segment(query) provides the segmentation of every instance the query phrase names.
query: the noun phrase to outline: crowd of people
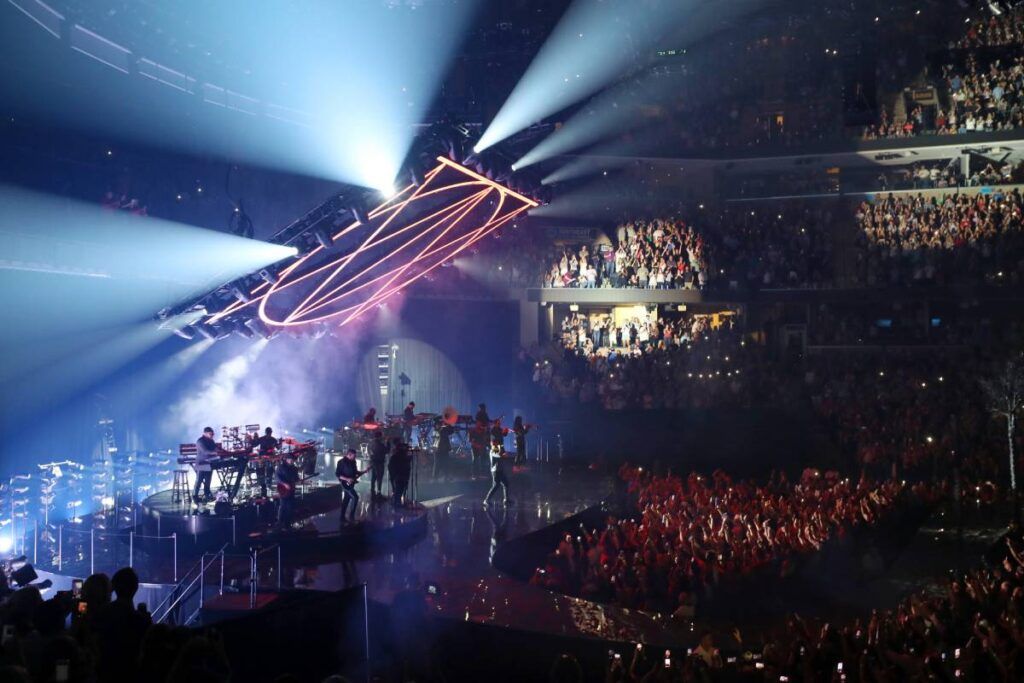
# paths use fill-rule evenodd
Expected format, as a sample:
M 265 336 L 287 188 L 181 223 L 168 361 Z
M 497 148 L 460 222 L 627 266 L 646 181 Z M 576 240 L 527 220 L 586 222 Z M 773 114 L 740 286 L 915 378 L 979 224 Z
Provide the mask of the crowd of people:
M 924 134 L 953 135 L 1010 130 L 1024 127 L 1024 60 L 1005 49 L 1024 44 L 1020 27 L 1024 22 L 1024 9 L 1018 8 L 1000 14 L 972 20 L 960 39 L 949 42 L 949 50 L 938 81 L 930 84 L 936 87 L 938 104 L 907 103 L 906 115 L 899 119 L 888 109 L 882 106 L 877 123 L 864 128 L 862 137 L 866 139 L 911 137 Z
M 820 550 L 829 540 L 860 524 L 873 525 L 895 505 L 907 486 L 893 478 L 876 483 L 864 478 L 858 481 L 842 478 L 835 472 L 806 469 L 798 482 L 789 482 L 784 474 L 776 473 L 764 484 L 745 480 L 735 481 L 719 470 L 708 478 L 692 472 L 686 479 L 676 475 L 657 476 L 627 464 L 621 471 L 637 507 L 626 517 L 609 519 L 604 530 L 582 530 L 578 536 L 568 534 L 533 576 L 534 584 L 596 600 L 610 602 L 627 607 L 692 616 L 696 598 L 730 575 L 751 575 L 764 568 L 787 574 L 795 556 Z
M 986 64 L 973 55 L 969 55 L 963 65 L 946 65 L 943 70 L 944 82 L 949 94 L 949 108 L 944 111 L 940 109 L 936 115 L 935 128 L 938 133 L 948 135 L 1009 130 L 1024 127 L 1024 58 L 1018 56 L 993 59 Z
M 835 627 L 828 623 L 818 626 L 793 615 L 763 647 L 765 668 L 796 681 L 841 680 L 845 669 L 849 680 L 870 681 L 924 680 L 1015 682 L 1024 676 L 1024 631 L 1020 628 L 1024 609 L 1024 548 L 1018 539 L 1008 537 L 1001 541 L 1002 563 L 949 578 L 941 592 L 916 592 L 892 609 L 873 611 L 870 617 Z
M 998 47 L 1024 44 L 1024 12 L 1019 7 L 1009 11 L 1004 11 L 998 14 L 993 13 L 977 18 L 970 22 L 962 38 L 949 46 L 963 49 L 993 47 Z
M 600 237 L 582 245 L 557 247 L 544 269 L 530 268 L 522 253 L 518 263 L 504 263 L 502 270 L 525 286 L 522 274 L 542 270 L 541 287 L 619 288 L 628 287 L 659 289 L 682 288 L 722 291 L 804 288 L 827 288 L 843 283 L 869 287 L 968 283 L 1004 285 L 1017 283 L 1024 277 L 1022 196 L 1019 190 L 1001 190 L 996 186 L 1024 180 L 1024 165 L 1009 162 L 976 167 L 967 177 L 947 162 L 909 166 L 903 179 L 880 174 L 883 193 L 852 210 L 843 204 L 788 202 L 774 209 L 730 207 L 720 211 L 702 210 L 700 232 L 682 219 L 621 224 L 616 230 L 618 241 L 608 243 Z M 924 190 L 985 185 L 997 188 L 976 194 L 958 192 L 932 196 L 921 194 L 883 194 L 890 185 Z M 853 213 L 852 239 L 841 243 L 843 213 Z M 837 272 L 842 259 L 848 266 L 843 274 Z
M 871 202 L 863 202 L 856 214 L 861 242 L 859 256 L 862 281 L 867 285 L 948 284 L 959 282 L 1006 284 L 1019 282 L 1024 273 L 1024 262 L 1020 258 L 1024 240 L 1021 193 L 1017 190 L 977 194 L 948 194 L 937 197 L 918 195 L 884 195 Z
M 608 316 L 571 315 L 564 320 L 562 336 L 550 351 L 527 354 L 534 383 L 547 400 L 558 405 L 593 406 L 612 411 L 742 408 L 761 404 L 802 406 L 812 414 L 845 468 L 866 470 L 878 479 L 895 470 L 928 480 L 955 467 L 974 486 L 1002 478 L 1005 437 L 989 414 L 977 380 L 997 372 L 987 355 L 969 352 L 958 335 L 946 346 L 947 332 L 928 339 L 895 339 L 904 348 L 881 354 L 865 353 L 843 338 L 849 350 L 814 350 L 795 363 L 785 352 L 773 358 L 766 347 L 745 337 L 732 316 L 723 316 L 720 325 L 712 328 L 710 316 L 686 316 L 656 321 L 630 320 L 620 327 Z M 1011 349 L 1020 327 L 990 329 L 987 340 L 969 336 L 973 344 L 993 344 Z M 835 339 L 818 334 L 822 314 L 828 329 L 830 311 L 817 312 L 807 341 L 818 344 Z M 636 334 L 634 340 L 620 347 L 617 340 Z M 927 353 L 915 350 L 916 344 L 931 344 Z M 647 330 L 644 342 L 634 329 Z M 1024 442 L 1018 434 L 1018 448 L 1024 453 Z M 911 324 L 911 332 L 925 328 Z
M 691 618 L 703 595 L 711 595 L 724 582 L 766 570 L 784 575 L 789 565 L 857 526 L 870 527 L 907 499 L 931 501 L 952 494 L 955 481 L 962 497 L 993 499 L 1005 478 L 1006 431 L 989 413 L 977 379 L 994 371 L 981 356 L 953 349 L 937 354 L 891 353 L 884 355 L 809 355 L 797 380 L 818 416 L 845 450 L 845 470 L 861 472 L 857 483 L 834 472 L 807 470 L 795 484 L 776 472 L 765 484 L 734 480 L 719 471 L 707 477 L 657 476 L 639 467 L 622 468 L 636 507 L 608 520 L 606 528 L 567 533 L 531 579 L 536 585 L 600 601 Z M 879 610 L 837 628 L 791 616 L 783 627 L 766 634 L 757 663 L 768 680 L 842 680 L 840 661 L 849 680 L 894 680 L 900 676 L 924 680 L 1017 681 L 1024 666 L 1024 637 L 1018 623 L 1024 600 L 1024 547 L 1017 538 L 1001 540 L 1005 558 L 1000 565 L 949 578 L 944 591 L 915 594 L 892 609 Z M 669 680 L 706 680 L 707 669 L 752 668 L 752 659 L 729 665 L 711 643 L 705 653 L 682 656 Z M 609 664 L 608 681 L 660 680 L 649 661 L 628 652 Z M 1024 438 L 1017 433 L 1016 451 L 1024 451 Z M 731 645 L 749 650 L 758 648 L 749 642 Z
M 737 403 L 747 404 L 752 399 L 747 387 L 757 382 L 756 377 L 748 377 L 757 366 L 762 350 L 745 342 L 732 316 L 725 316 L 717 327 L 712 326 L 710 317 L 694 316 L 655 321 L 636 318 L 617 325 L 607 318 L 594 324 L 579 317 L 567 319 L 563 335 L 557 344 L 526 352 L 526 360 L 532 364 L 532 380 L 547 399 L 553 402 L 599 406 L 607 410 L 648 409 L 677 409 Z
M 621 356 L 637 356 L 656 350 L 690 344 L 707 333 L 711 324 L 711 317 L 706 315 L 657 319 L 649 314 L 632 316 L 627 319 L 616 321 L 612 314 L 592 315 L 572 313 L 561 322 L 561 336 L 563 347 L 591 360 L 595 355 Z
M 612 239 L 600 237 L 587 243 L 557 246 L 548 254 L 539 285 L 544 287 L 674 289 L 740 288 L 749 289 L 829 286 L 833 278 L 834 217 L 830 208 L 803 202 L 794 202 L 772 210 L 732 208 L 717 212 L 697 208 L 701 229 L 695 228 L 695 223 L 681 217 L 623 222 L 611 232 Z M 502 263 L 502 272 L 530 272 L 530 267 L 521 263 L 529 257 L 520 253 L 520 263 Z
M 880 358 L 852 353 L 842 358 L 833 354 L 809 357 L 803 380 L 815 412 L 844 451 L 846 464 L 880 476 L 894 470 L 917 479 L 933 480 L 948 476 L 957 468 L 964 480 L 978 486 L 1001 477 L 1005 435 L 988 413 L 977 380 L 994 371 L 985 363 L 961 352 L 918 354 L 907 351 Z
M 576 248 L 562 248 L 553 260 L 544 277 L 543 286 L 588 288 L 605 287 L 625 287 L 655 289 L 703 288 L 707 279 L 707 265 L 705 257 L 703 237 L 687 222 L 678 218 L 636 220 L 620 224 L 616 229 L 614 243 L 584 244 Z
M 230 669 L 225 653 L 214 638 L 191 629 L 154 624 L 144 604 L 134 604 L 140 581 L 132 568 L 122 568 L 109 578 L 104 574 L 94 574 L 85 580 L 77 597 L 69 591 L 58 591 L 45 601 L 37 585 L 29 585 L 14 590 L 4 585 L 0 613 L 4 634 L 0 675 L 6 681 L 30 682 L 147 681 L 228 681 Z
M 1018 532 L 1001 539 L 994 551 L 998 560 L 991 566 L 948 577 L 938 590 L 915 592 L 891 609 L 872 610 L 871 615 L 836 625 L 829 621 L 810 621 L 795 613 L 765 637 L 749 642 L 741 629 L 734 630 L 729 647 L 760 651 L 749 658 L 724 658 L 710 632 L 703 633 L 699 644 L 681 665 L 675 675 L 658 678 L 659 672 L 652 674 L 650 666 L 610 664 L 607 681 L 671 680 L 706 681 L 717 672 L 729 669 L 744 671 L 764 680 L 809 683 L 820 681 L 894 681 L 898 680 L 992 682 L 1008 683 L 1024 678 L 1024 630 L 1020 627 L 1024 611 L 1024 548 Z
M 753 289 L 827 287 L 833 281 L 834 217 L 831 207 L 804 202 L 785 202 L 774 208 L 731 208 L 712 218 L 708 248 L 712 258 L 716 282 L 725 287 Z
M 921 134 L 926 129 L 925 120 L 925 110 L 920 106 L 915 106 L 903 120 L 898 120 L 888 108 L 881 107 L 877 123 L 865 127 L 861 137 L 866 140 L 887 139 L 910 137 Z
M 961 171 L 959 160 L 954 161 L 940 160 L 933 162 L 920 162 L 891 171 L 886 169 L 879 172 L 876 185 L 873 189 L 884 191 L 895 189 L 915 189 L 954 188 L 967 184 L 967 180 Z M 992 169 L 987 167 L 986 173 Z

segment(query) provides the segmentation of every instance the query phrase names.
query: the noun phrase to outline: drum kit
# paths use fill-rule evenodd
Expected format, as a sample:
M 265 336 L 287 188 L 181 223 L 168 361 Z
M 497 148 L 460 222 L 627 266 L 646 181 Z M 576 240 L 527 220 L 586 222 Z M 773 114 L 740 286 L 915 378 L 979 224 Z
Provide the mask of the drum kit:
M 404 438 L 406 430 L 415 431 L 419 448 L 424 453 L 433 454 L 438 448 L 440 436 L 437 427 L 444 422 L 455 428 L 451 441 L 453 457 L 469 457 L 471 452 L 468 437 L 468 430 L 475 422 L 473 416 L 460 414 L 453 408 L 449 407 L 441 414 L 426 412 L 417 413 L 413 419 L 407 421 L 403 415 L 387 415 L 384 421 L 365 422 L 357 418 L 335 432 L 336 443 L 344 450 L 352 448 L 360 454 L 368 457 L 370 444 L 376 432 L 381 430 L 386 440 L 390 441 L 394 438 Z

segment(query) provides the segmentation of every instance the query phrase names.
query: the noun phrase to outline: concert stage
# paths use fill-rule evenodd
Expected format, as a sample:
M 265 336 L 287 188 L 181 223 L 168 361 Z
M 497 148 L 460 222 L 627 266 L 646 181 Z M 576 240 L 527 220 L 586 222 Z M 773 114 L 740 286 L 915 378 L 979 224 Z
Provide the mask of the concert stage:
M 365 585 L 370 610 L 386 619 L 398 618 L 410 591 L 427 596 L 432 625 L 427 640 L 447 634 L 466 641 L 506 642 L 509 638 L 550 647 L 564 647 L 623 648 L 638 642 L 661 647 L 692 645 L 692 627 L 647 613 L 603 605 L 544 590 L 524 581 L 500 559 L 505 554 L 519 555 L 519 539 L 545 533 L 562 521 L 591 520 L 596 508 L 612 493 L 612 477 L 587 470 L 565 471 L 558 466 L 534 462 L 525 469 L 517 468 L 512 478 L 513 505 L 481 505 L 491 479 L 463 476 L 453 481 L 422 481 L 417 507 L 395 509 L 387 502 L 371 501 L 365 481 L 358 486 L 361 496 L 356 524 L 340 523 L 340 493 L 337 485 L 311 487 L 299 500 L 296 525 L 282 533 L 271 524 L 274 504 L 234 506 L 236 543 L 220 540 L 230 524 L 211 514 L 194 515 L 188 506 L 172 502 L 169 491 L 156 494 L 139 505 L 134 548 L 125 535 L 116 542 L 96 539 L 95 554 L 90 558 L 91 518 L 86 516 L 73 532 L 63 529 L 61 575 L 81 577 L 133 564 L 145 584 L 162 595 L 185 594 L 184 603 L 166 617 L 179 624 L 272 611 L 279 601 L 268 596 L 291 590 L 332 592 Z M 40 558 L 41 569 L 56 571 L 56 565 Z M 198 583 L 196 565 L 203 566 L 204 583 Z M 204 541 L 216 538 L 219 545 L 210 549 Z M 255 576 L 253 603 L 247 602 Z M 167 541 L 173 532 L 178 534 L 173 545 Z
M 344 524 L 339 516 L 341 501 L 341 486 L 336 485 L 312 486 L 299 495 L 296 502 L 295 521 L 285 529 L 276 524 L 277 504 L 274 499 L 254 499 L 230 505 L 223 514 L 216 514 L 209 505 L 196 508 L 188 503 L 174 500 L 171 489 L 150 496 L 139 504 L 142 531 L 160 536 L 175 533 L 199 550 L 215 550 L 226 544 L 239 548 L 279 544 L 293 551 L 315 553 L 329 551 L 344 554 L 355 552 L 362 548 L 410 541 L 426 531 L 425 509 L 416 505 L 396 508 L 385 502 L 362 502 L 360 521 L 355 524 Z

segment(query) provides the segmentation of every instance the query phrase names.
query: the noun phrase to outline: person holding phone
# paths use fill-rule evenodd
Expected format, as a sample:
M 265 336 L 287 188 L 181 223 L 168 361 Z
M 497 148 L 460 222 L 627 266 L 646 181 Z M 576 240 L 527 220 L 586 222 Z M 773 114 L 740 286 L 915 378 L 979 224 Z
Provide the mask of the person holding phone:
M 693 652 L 693 656 L 700 658 L 706 666 L 712 669 L 720 669 L 723 665 L 722 659 L 719 650 L 715 647 L 713 633 L 709 630 L 705 629 L 701 633 L 698 646 Z

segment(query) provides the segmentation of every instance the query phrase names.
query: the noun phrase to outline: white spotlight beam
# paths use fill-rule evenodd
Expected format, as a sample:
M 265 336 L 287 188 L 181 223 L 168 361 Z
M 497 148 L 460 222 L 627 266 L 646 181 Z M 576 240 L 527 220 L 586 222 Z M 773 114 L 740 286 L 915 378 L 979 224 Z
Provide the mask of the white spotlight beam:
M 479 2 L 432 2 L 410 8 L 373 0 L 308 1 L 298 10 L 293 3 L 220 0 L 213 2 L 186 2 L 180 11 L 140 8 L 140 15 L 169 38 L 196 45 L 196 55 L 212 49 L 216 59 L 180 60 L 153 52 L 127 12 L 103 17 L 101 34 L 91 34 L 93 41 L 118 57 L 100 61 L 116 68 L 96 72 L 94 54 L 61 61 L 61 74 L 54 74 L 50 59 L 26 68 L 26 81 L 34 87 L 17 88 L 12 97 L 37 119 L 170 148 L 224 156 L 278 169 L 390 191 L 415 135 L 415 125 L 422 123 Z M 49 35 L 30 29 L 30 18 L 18 16 L 27 47 L 57 49 Z M 139 38 L 131 51 L 116 44 L 115 39 L 126 32 Z M 83 21 L 101 10 L 82 3 Z M 124 64 L 136 64 L 138 73 L 125 74 Z M 64 87 L 65 82 L 81 82 L 81 89 Z
M 118 381 L 104 390 L 115 409 L 127 410 L 150 406 L 166 398 L 167 391 L 171 386 L 185 378 L 190 367 L 202 357 L 214 344 L 215 340 L 203 339 L 198 341 L 187 342 L 185 346 L 171 356 L 146 366 L 139 372 Z
M 571 158 L 562 166 L 556 169 L 542 179 L 542 185 L 551 185 L 599 173 L 607 173 L 619 170 L 635 162 L 633 158 L 626 156 L 588 155 Z
M 149 321 L 121 329 L 100 344 L 84 349 L 59 361 L 52 363 L 44 370 L 18 383 L 20 387 L 18 404 L 12 407 L 11 413 L 16 417 L 30 414 L 44 406 L 54 406 L 87 388 L 160 343 L 173 333 L 168 330 L 160 329 Z
M 513 165 L 517 170 L 548 159 L 590 146 L 614 135 L 618 135 L 647 124 L 642 109 L 645 105 L 667 106 L 676 95 L 674 79 L 649 73 L 638 79 L 631 78 L 598 94 L 563 124 L 542 140 Z M 734 0 L 728 3 L 705 4 L 693 11 L 681 33 L 674 36 L 674 41 L 687 45 L 708 32 L 709 28 L 723 21 L 731 21 L 754 7 L 759 0 Z
M 0 320 L 18 319 L 17 341 L 134 322 L 165 306 L 193 297 L 231 280 L 296 254 L 295 249 L 149 217 L 142 217 L 0 185 L 0 283 L 14 295 L 0 299 Z M 0 345 L 15 331 L 9 325 L 6 332 L 0 331 Z
M 637 55 L 644 55 L 660 36 L 670 29 L 693 8 L 698 0 L 683 0 L 651 4 L 630 0 L 623 2 L 598 2 L 594 0 L 576 0 L 559 22 L 477 144 L 476 151 L 481 151 L 501 141 L 534 123 L 587 97 L 604 87 L 618 76 L 632 63 Z

